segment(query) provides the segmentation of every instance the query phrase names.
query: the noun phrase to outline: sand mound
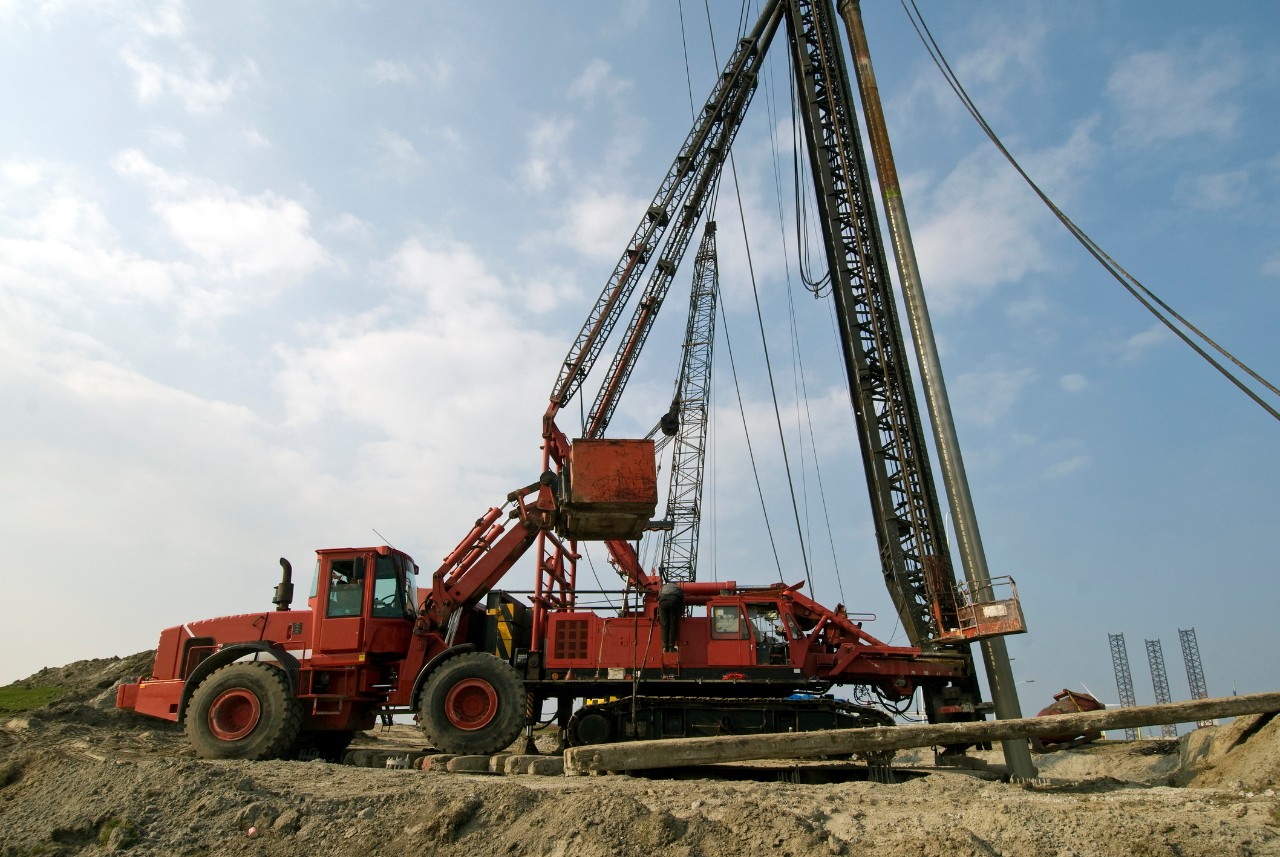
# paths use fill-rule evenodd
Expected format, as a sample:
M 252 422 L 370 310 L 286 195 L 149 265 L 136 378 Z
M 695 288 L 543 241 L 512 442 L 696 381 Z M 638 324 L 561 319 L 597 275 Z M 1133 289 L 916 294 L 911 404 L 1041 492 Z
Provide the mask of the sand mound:
M 70 855 L 122 851 L 142 855 L 466 855 L 563 855 L 569 857 L 730 854 L 878 854 L 954 857 L 958 855 L 1280 855 L 1280 801 L 1265 790 L 1276 784 L 1277 721 L 1198 731 L 1176 747 L 1169 742 L 1116 742 L 1035 757 L 1049 783 L 1020 786 L 992 780 L 990 772 L 936 770 L 923 752 L 911 767 L 925 774 L 895 785 L 845 781 L 821 785 L 711 778 L 678 780 L 631 777 L 508 777 L 345 767 L 319 762 L 214 762 L 195 759 L 177 727 L 99 708 L 115 681 L 147 670 L 150 654 L 81 663 L 32 675 L 28 682 L 65 682 L 65 692 L 50 706 L 11 718 L 0 731 L 0 855 Z M 371 734 L 366 744 L 418 740 L 408 726 Z M 1190 789 L 1166 784 L 1184 774 L 1192 779 Z

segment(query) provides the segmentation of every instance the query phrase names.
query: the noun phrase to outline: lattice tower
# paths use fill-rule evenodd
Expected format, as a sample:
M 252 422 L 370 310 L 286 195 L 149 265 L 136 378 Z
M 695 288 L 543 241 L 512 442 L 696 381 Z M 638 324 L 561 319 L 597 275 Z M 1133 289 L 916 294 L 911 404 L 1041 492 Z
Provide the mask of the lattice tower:
M 1152 676 L 1153 686 L 1157 704 L 1165 704 L 1171 702 L 1171 697 L 1161 643 L 1158 639 L 1145 641 L 1149 664 Z M 1176 724 L 1161 724 L 1161 731 L 1162 737 L 1170 738 L 1177 737 L 1177 731 Z
M 1184 630 L 1179 628 L 1179 637 L 1191 695 L 1192 699 L 1208 699 L 1208 693 L 1196 636 L 1194 628 Z M 1215 724 L 1213 720 L 1202 720 L 1197 722 L 1197 726 L 1206 726 Z
M 1123 634 L 1109 634 L 1108 636 L 1120 705 L 1124 708 L 1136 706 L 1136 700 L 1128 656 Z M 1125 729 L 1125 736 L 1127 740 L 1136 740 L 1140 738 L 1140 732 L 1138 728 L 1131 727 Z

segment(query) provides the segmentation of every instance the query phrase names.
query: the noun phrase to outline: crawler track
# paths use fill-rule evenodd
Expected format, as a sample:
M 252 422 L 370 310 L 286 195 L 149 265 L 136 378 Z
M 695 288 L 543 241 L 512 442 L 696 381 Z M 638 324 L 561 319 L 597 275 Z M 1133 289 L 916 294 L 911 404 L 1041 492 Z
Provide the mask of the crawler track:
M 801 699 L 779 698 L 726 699 L 702 697 L 629 697 L 605 703 L 585 706 L 573 715 L 568 726 L 568 744 L 575 746 L 631 740 L 778 733 L 893 725 L 893 719 L 880 709 L 829 698 Z

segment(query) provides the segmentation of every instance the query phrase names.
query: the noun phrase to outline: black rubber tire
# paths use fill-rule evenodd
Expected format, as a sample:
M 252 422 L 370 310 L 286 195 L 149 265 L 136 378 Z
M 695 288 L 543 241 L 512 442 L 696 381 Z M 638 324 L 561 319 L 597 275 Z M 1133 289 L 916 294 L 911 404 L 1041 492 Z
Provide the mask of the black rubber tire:
M 587 713 L 579 718 L 575 718 L 574 731 L 570 739 L 571 746 L 579 746 L 604 743 L 610 743 L 615 740 L 615 730 L 611 720 L 606 714 L 592 713 Z
M 289 758 L 307 760 L 318 758 L 330 762 L 341 762 L 356 732 L 348 730 L 337 730 L 335 731 L 305 731 L 299 734 L 289 754 Z
M 498 752 L 515 742 L 526 722 L 526 692 L 520 675 L 510 665 L 494 656 L 483 652 L 471 652 L 452 658 L 437 668 L 427 681 L 420 704 L 420 721 L 422 729 L 435 747 L 443 752 L 464 755 L 479 755 Z
M 299 733 L 302 717 L 301 708 L 290 691 L 287 679 L 282 670 L 267 663 L 231 663 L 215 671 L 198 686 L 187 708 L 184 720 L 185 731 L 198 756 L 208 759 L 258 760 L 282 757 L 290 751 Z

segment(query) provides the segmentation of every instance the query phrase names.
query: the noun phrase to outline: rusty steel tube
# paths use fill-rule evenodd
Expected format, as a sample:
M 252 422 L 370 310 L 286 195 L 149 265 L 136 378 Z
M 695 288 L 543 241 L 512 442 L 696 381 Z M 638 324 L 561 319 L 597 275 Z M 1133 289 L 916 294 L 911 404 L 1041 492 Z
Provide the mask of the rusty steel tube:
M 965 576 L 974 592 L 990 585 L 990 576 L 981 540 L 925 298 L 869 52 L 858 0 L 840 0 L 839 9 L 849 40 L 890 235 L 935 440 Z M 1018 719 L 1022 716 L 1005 639 L 998 637 L 979 642 L 998 719 Z M 1037 774 L 1025 741 L 1003 741 L 1005 759 L 1014 776 L 1031 778 Z

